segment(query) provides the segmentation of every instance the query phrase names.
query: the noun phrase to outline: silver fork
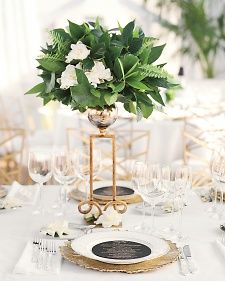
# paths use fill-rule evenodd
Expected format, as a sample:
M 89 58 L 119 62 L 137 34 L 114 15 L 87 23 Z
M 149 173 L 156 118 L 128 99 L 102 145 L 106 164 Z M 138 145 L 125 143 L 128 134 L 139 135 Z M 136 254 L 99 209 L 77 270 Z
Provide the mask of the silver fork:
M 38 252 L 38 248 L 39 240 L 38 236 L 36 236 L 33 238 L 32 245 L 32 257 L 31 259 L 32 263 L 37 263 Z
M 44 239 L 40 239 L 39 242 L 39 251 L 38 256 L 37 267 L 39 270 L 43 270 L 44 268 L 45 262 L 46 246 L 46 240 Z

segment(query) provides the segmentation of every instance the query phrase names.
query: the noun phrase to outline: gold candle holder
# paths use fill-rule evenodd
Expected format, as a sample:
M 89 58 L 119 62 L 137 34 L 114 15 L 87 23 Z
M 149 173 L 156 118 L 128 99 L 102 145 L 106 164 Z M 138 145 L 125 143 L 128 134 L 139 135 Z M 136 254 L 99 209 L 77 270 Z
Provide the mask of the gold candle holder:
M 116 193 L 116 139 L 114 134 L 107 134 L 106 131 L 106 127 L 108 126 L 101 126 L 103 127 L 98 126 L 100 133 L 98 134 L 91 134 L 90 137 L 90 144 L 89 142 L 90 150 L 90 161 L 89 165 L 90 177 L 90 195 L 88 200 L 85 200 L 79 203 L 78 208 L 79 212 L 83 214 L 87 214 L 88 213 L 92 210 L 93 206 L 96 206 L 99 211 L 99 214 L 102 214 L 102 210 L 98 202 L 94 200 L 93 195 L 93 143 L 94 139 L 99 138 L 111 139 L 112 143 L 112 200 L 107 203 L 103 208 L 104 212 L 109 206 L 112 206 L 117 212 L 121 213 L 121 214 L 126 212 L 127 208 L 127 204 L 123 201 L 117 200 Z

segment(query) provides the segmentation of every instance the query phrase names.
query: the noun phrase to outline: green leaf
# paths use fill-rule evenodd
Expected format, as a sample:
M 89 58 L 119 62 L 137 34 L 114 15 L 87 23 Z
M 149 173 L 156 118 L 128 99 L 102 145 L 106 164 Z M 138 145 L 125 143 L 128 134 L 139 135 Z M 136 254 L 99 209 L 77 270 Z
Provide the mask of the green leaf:
M 99 98 L 101 96 L 101 92 L 98 90 L 93 88 L 90 90 L 91 92 L 94 96 Z
M 139 107 L 142 113 L 143 117 L 147 119 L 152 113 L 153 111 L 153 105 L 151 106 L 147 104 L 146 104 L 143 102 L 139 101 L 138 103 L 138 107 Z
M 136 67 L 139 61 L 138 57 L 134 55 L 130 54 L 126 54 L 128 55 L 125 55 L 123 59 L 121 60 L 123 65 L 124 71 L 124 73 L 128 74 L 132 72 Z
M 43 68 L 51 72 L 53 72 L 57 73 L 61 72 L 65 70 L 65 64 L 59 61 L 52 61 L 51 59 L 47 59 L 43 58 L 41 59 L 37 59 L 37 60 Z
M 114 89 L 114 91 L 119 93 L 120 92 L 124 89 L 125 85 L 125 82 L 123 81 L 119 83 L 119 85 L 118 83 Z
M 150 48 L 147 48 L 143 49 L 143 50 L 139 55 L 140 60 L 142 63 L 143 64 L 147 64 L 148 62 L 148 60 L 151 50 Z
M 141 38 L 133 38 L 133 39 L 130 44 L 129 49 L 130 52 L 134 54 L 138 52 L 142 45 L 142 43 L 143 39 Z
M 83 70 L 79 69 L 75 68 L 77 69 L 75 69 L 78 83 L 79 84 L 85 85 L 88 89 L 90 86 L 90 84 L 86 76 L 87 75 L 85 75 Z
M 125 45 L 129 45 L 133 37 L 133 33 L 135 22 L 136 21 L 132 21 L 130 22 L 123 28 L 122 35 L 122 39 Z
M 118 93 L 117 92 L 113 93 L 109 92 L 107 92 L 104 94 L 104 98 L 106 102 L 109 106 L 113 104 L 117 101 L 118 95 Z
M 40 83 L 36 85 L 28 91 L 24 94 L 34 94 L 39 93 L 45 90 L 45 83 L 43 82 L 41 83 Z
M 69 30 L 72 38 L 73 38 L 75 42 L 79 41 L 79 39 L 81 39 L 85 34 L 85 27 L 82 25 L 78 25 L 70 21 L 69 22 Z
M 164 106 L 165 106 L 165 105 L 161 96 L 159 92 L 157 91 L 153 91 L 155 92 L 149 92 L 150 96 L 156 101 L 160 104 Z
M 157 60 L 160 56 L 161 55 L 164 48 L 166 44 L 164 44 L 162 45 L 153 47 L 151 50 L 148 61 L 149 65 L 150 64 Z
M 74 101 L 82 107 L 94 107 L 98 105 L 98 103 L 99 99 L 91 94 L 90 89 L 83 84 L 79 84 L 70 88 L 72 97 Z
M 114 67 L 113 69 L 115 74 L 118 79 L 124 78 L 124 71 L 122 63 L 120 59 L 118 57 L 115 62 Z
M 106 49 L 105 45 L 104 43 L 100 43 L 96 45 L 91 49 L 91 57 L 96 58 L 94 59 L 99 59 L 103 57 L 104 57 L 104 56 Z
M 124 106 L 125 110 L 131 113 L 136 114 L 136 107 L 133 101 L 129 101 L 128 103 L 124 103 Z
M 93 65 L 94 67 L 94 62 L 91 58 L 87 58 L 83 60 L 83 68 L 84 70 L 88 70 L 92 69 Z
M 139 81 L 135 80 L 127 80 L 126 82 L 132 87 L 136 89 L 144 91 L 149 90 L 149 87 L 147 86 L 143 83 Z

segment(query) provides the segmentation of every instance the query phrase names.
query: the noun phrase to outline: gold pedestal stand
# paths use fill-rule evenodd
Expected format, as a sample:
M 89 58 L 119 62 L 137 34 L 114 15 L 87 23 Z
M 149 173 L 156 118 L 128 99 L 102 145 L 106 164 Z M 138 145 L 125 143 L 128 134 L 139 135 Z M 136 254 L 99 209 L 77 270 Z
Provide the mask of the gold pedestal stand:
M 107 134 L 105 130 L 106 129 L 102 129 L 98 128 L 100 129 L 100 133 L 98 134 L 91 134 L 90 137 L 90 165 L 89 169 L 90 173 L 90 195 L 88 200 L 85 200 L 79 203 L 78 208 L 79 212 L 83 214 L 87 214 L 88 213 L 92 210 L 93 206 L 96 206 L 99 211 L 99 214 L 102 214 L 102 210 L 98 202 L 95 201 L 93 197 L 93 143 L 94 139 L 99 138 L 111 139 L 112 143 L 112 196 L 112 200 L 110 201 L 104 206 L 103 211 L 104 211 L 110 206 L 112 206 L 117 212 L 121 213 L 121 214 L 126 212 L 127 208 L 127 206 L 126 202 L 117 200 L 116 195 L 116 144 L 115 135 L 113 134 Z

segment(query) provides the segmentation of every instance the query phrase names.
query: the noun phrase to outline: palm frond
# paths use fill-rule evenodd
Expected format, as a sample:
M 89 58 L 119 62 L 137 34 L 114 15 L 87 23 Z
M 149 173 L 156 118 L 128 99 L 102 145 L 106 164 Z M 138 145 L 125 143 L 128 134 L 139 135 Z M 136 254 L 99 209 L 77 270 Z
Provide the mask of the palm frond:
M 160 67 L 159 66 L 151 65 L 144 65 L 139 68 L 141 73 L 141 75 L 145 76 L 146 77 L 158 78 L 162 78 L 166 79 L 171 78 L 171 75 L 166 71 Z

